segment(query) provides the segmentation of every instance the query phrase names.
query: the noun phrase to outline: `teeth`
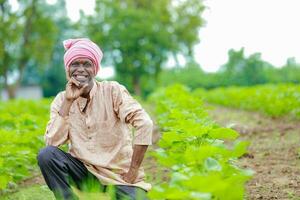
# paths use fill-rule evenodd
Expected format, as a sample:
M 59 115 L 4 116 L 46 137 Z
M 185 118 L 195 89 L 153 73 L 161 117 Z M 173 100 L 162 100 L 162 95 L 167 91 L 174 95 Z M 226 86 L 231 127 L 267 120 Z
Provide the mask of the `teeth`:
M 78 75 L 77 74 L 77 78 L 86 78 L 86 76 Z

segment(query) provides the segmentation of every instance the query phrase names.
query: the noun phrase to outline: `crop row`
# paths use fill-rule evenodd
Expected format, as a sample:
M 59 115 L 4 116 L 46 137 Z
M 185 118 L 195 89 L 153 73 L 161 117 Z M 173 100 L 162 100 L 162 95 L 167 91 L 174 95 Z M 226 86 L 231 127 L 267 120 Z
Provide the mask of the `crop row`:
M 251 175 L 251 170 L 242 169 L 238 167 L 236 163 L 237 159 L 245 153 L 247 148 L 248 143 L 244 141 L 238 141 L 237 138 L 239 134 L 235 131 L 231 129 L 222 127 L 213 122 L 208 116 L 203 108 L 201 100 L 189 92 L 188 89 L 180 85 L 173 86 L 159 90 L 151 96 L 149 101 L 155 104 L 157 120 L 162 133 L 158 148 L 155 153 L 155 158 L 157 159 L 159 167 L 167 169 L 167 181 L 156 184 L 150 194 L 151 199 L 205 199 L 240 200 L 244 198 L 245 186 L 246 181 L 250 179 Z
M 0 174 L 0 189 L 5 189 L 10 185 L 33 174 L 37 170 L 36 157 L 38 151 L 44 144 L 43 139 L 43 135 L 47 121 L 49 117 L 49 100 L 35 101 L 13 100 L 15 101 L 1 102 L 0 107 Z
M 269 116 L 274 117 L 288 116 L 296 119 L 300 119 L 300 85 L 292 84 L 280 84 L 276 85 L 263 85 L 247 87 L 237 87 L 219 88 L 211 90 L 206 91 L 202 89 L 197 89 L 194 94 L 208 102 L 225 106 L 248 110 L 261 112 Z

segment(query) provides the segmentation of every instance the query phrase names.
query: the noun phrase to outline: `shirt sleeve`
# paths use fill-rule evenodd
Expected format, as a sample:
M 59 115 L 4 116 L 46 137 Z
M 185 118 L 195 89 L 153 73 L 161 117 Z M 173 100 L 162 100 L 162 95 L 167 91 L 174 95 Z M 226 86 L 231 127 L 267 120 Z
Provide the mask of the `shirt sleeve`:
M 50 113 L 50 119 L 48 123 L 46 128 L 46 132 L 44 137 L 46 144 L 46 145 L 57 146 L 57 147 L 67 142 L 68 138 L 69 129 L 68 122 L 69 121 L 68 116 L 62 117 L 59 113 L 60 108 L 63 101 L 64 96 L 64 92 L 60 92 L 55 98 L 51 104 Z
M 124 86 L 116 82 L 113 82 L 112 90 L 113 96 L 113 104 L 114 110 L 122 122 L 129 123 L 135 128 L 135 132 L 133 142 L 133 144 L 142 145 L 152 145 L 152 140 L 153 122 L 148 114 L 136 100 L 132 97 Z

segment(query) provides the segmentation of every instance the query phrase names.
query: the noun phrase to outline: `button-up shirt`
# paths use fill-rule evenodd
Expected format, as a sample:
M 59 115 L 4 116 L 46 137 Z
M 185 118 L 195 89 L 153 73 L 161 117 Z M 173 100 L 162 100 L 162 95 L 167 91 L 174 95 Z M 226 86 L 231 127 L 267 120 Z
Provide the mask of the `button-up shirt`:
M 153 123 L 150 117 L 137 101 L 132 97 L 124 86 L 114 81 L 105 81 L 99 82 L 95 81 L 89 95 L 89 101 L 85 98 L 80 97 L 73 102 L 68 116 L 62 117 L 59 113 L 60 108 L 65 97 L 65 91 L 61 92 L 56 96 L 51 105 L 50 119 L 46 128 L 45 139 L 47 145 L 59 146 L 67 142 L 69 143 L 69 153 L 73 156 L 82 161 L 89 171 L 97 177 L 102 184 L 127 185 L 140 187 L 148 191 L 151 189 L 151 184 L 144 182 L 145 175 L 142 167 L 140 167 L 136 181 L 136 183 L 132 184 L 125 182 L 120 175 L 129 171 L 133 152 L 133 145 L 152 145 L 152 135 Z M 130 128 L 133 127 L 134 131 Z M 84 112 L 86 104 L 87 106 Z

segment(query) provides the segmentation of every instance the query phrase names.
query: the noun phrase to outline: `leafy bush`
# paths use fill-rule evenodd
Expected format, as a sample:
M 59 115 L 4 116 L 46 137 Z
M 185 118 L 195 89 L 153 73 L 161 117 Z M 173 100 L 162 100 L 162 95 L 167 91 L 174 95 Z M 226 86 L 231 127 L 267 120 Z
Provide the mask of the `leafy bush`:
M 5 102 L 0 102 L 0 167 L 0 189 L 6 188 L 8 183 L 20 180 L 30 175 L 33 171 L 37 169 L 36 162 L 36 157 L 39 149 L 44 145 L 43 136 L 46 124 L 49 118 L 49 110 L 50 100 L 33 101 L 17 100 Z
M 160 166 L 169 169 L 167 174 L 168 181 L 154 186 L 153 190 L 150 191 L 149 196 L 153 199 L 213 199 L 232 200 L 244 198 L 244 186 L 246 181 L 250 179 L 250 171 L 241 169 L 236 165 L 235 161 L 246 152 L 248 142 L 236 141 L 238 133 L 231 129 L 221 127 L 210 120 L 203 108 L 201 100 L 190 93 L 187 88 L 180 85 L 176 85 L 163 89 L 159 90 L 150 96 L 150 102 L 153 102 L 156 106 L 157 119 L 162 132 L 162 136 L 159 143 L 160 148 L 154 154 L 158 161 Z M 228 140 L 229 143 L 225 145 L 224 140 Z

